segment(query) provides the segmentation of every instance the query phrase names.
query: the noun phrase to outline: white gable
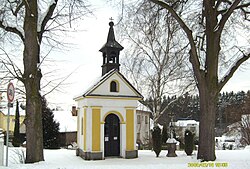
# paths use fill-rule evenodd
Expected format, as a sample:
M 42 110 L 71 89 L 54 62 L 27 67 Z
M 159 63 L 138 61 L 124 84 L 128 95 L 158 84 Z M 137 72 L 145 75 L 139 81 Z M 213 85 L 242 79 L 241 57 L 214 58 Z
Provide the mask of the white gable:
M 129 97 L 138 99 L 139 100 L 143 98 L 143 97 L 130 83 L 118 70 L 114 69 L 115 70 L 112 70 L 100 78 L 87 90 L 83 93 L 73 98 L 76 100 L 87 97 L 100 97 L 98 96 L 105 97 L 124 97 L 129 98 Z M 111 83 L 113 81 L 114 81 L 118 87 L 117 91 L 114 92 L 110 91 Z
M 108 78 L 104 81 L 96 88 L 91 92 L 90 91 L 89 95 L 96 95 L 113 96 L 127 96 L 138 97 L 138 95 L 136 91 L 126 82 L 126 80 L 121 77 L 118 73 L 114 73 Z M 110 90 L 110 86 L 112 81 L 113 81 L 117 82 L 118 88 L 118 92 L 111 92 Z

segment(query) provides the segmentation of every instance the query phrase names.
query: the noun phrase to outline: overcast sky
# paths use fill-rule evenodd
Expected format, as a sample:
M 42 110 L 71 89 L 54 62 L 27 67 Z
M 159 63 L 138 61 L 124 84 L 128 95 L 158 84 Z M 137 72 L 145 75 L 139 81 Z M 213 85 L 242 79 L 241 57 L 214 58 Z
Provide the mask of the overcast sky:
M 101 76 L 102 54 L 99 50 L 106 43 L 109 26 L 110 18 L 113 17 L 115 24 L 118 19 L 117 17 L 119 13 L 115 11 L 114 7 L 109 4 L 105 3 L 105 0 L 95 0 L 94 2 L 90 2 L 93 4 L 92 8 L 94 8 L 94 15 L 89 17 L 84 18 L 81 25 L 79 29 L 83 30 L 72 34 L 70 34 L 69 42 L 75 45 L 70 48 L 62 52 L 56 51 L 50 54 L 50 57 L 54 58 L 59 61 L 55 65 L 57 70 L 57 74 L 65 76 L 73 72 L 73 74 L 64 82 L 68 85 L 63 86 L 63 93 L 59 92 L 54 92 L 48 95 L 47 98 L 53 105 L 57 104 L 60 106 L 70 108 L 74 104 L 73 97 L 79 94 L 84 92 L 93 82 L 97 78 Z
M 81 27 L 84 31 L 77 32 L 72 35 L 69 41 L 75 44 L 74 47 L 62 52 L 53 52 L 51 57 L 57 57 L 58 60 L 62 60 L 62 62 L 56 63 L 57 68 L 61 70 L 57 71 L 61 75 L 65 75 L 69 74 L 74 71 L 74 72 L 66 81 L 67 85 L 63 87 L 63 93 L 59 92 L 54 92 L 47 96 L 47 98 L 55 107 L 55 104 L 68 109 L 74 104 L 73 97 L 82 93 L 92 84 L 95 79 L 101 76 L 102 54 L 98 51 L 106 41 L 109 27 L 109 19 L 111 16 L 114 20 L 115 25 L 118 19 L 117 17 L 119 13 L 109 4 L 105 4 L 105 0 L 96 0 L 94 6 L 95 10 L 94 12 L 94 16 L 86 18 L 82 21 L 82 27 Z M 244 66 L 237 71 L 235 75 L 228 83 L 223 89 L 223 91 L 235 91 L 235 92 L 243 90 L 245 91 L 250 90 L 250 68 L 249 64 L 245 64 Z M 115 31 L 119 31 L 114 27 Z M 124 44 L 121 45 L 125 46 Z

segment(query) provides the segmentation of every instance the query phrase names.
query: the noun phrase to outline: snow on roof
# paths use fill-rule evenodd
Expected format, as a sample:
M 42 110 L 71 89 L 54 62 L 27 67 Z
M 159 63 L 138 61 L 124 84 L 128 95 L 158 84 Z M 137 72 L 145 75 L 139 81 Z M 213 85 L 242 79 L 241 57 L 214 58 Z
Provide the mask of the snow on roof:
M 8 113 L 8 111 L 7 102 L 0 102 L 1 106 L 0 104 L 1 109 L 0 107 L 0 112 L 1 112 L 5 115 L 9 114 Z M 14 115 L 15 116 L 16 109 L 16 105 L 15 102 L 12 108 L 10 108 L 10 115 Z M 24 110 L 20 107 L 20 103 L 19 105 L 19 113 L 21 116 L 25 116 L 26 112 L 25 114 L 25 110 Z
M 110 71 L 104 75 L 96 78 L 92 83 L 89 84 L 91 84 L 86 90 L 85 89 L 83 93 L 82 91 L 82 93 L 75 96 L 74 97 L 75 100 L 77 98 L 83 96 L 89 92 L 90 91 L 91 91 L 96 87 L 105 79 L 110 75 L 112 74 L 110 73 L 115 71 L 116 70 L 112 70 Z
M 151 112 L 151 110 L 147 107 L 141 103 L 139 101 L 138 103 L 137 110 L 148 111 L 146 112 Z
M 53 111 L 55 121 L 59 122 L 60 124 L 60 132 L 73 132 L 77 131 L 77 116 L 72 116 L 71 112 L 69 111 Z
M 177 120 L 179 121 L 175 122 L 176 126 L 186 127 L 188 125 L 199 125 L 199 122 L 198 122 L 194 120 Z

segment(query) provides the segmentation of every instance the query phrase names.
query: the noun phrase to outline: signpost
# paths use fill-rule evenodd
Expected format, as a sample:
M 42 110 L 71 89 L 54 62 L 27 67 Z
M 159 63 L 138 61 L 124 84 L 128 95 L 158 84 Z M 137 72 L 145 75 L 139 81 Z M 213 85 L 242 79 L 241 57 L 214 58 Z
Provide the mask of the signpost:
M 10 112 L 10 108 L 13 107 L 14 96 L 15 94 L 15 89 L 13 83 L 10 82 L 7 87 L 7 91 L 8 105 L 8 109 L 7 124 L 6 139 L 6 166 L 8 166 L 8 150 L 9 142 L 8 144 L 9 140 L 9 128 L 10 118 L 9 120 Z

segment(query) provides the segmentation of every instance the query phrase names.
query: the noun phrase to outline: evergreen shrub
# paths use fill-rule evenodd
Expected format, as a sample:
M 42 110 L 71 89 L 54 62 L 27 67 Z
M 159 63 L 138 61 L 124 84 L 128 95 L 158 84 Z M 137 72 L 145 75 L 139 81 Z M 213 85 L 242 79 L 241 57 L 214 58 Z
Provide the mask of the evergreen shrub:
M 188 156 L 192 155 L 194 143 L 194 136 L 192 132 L 188 130 L 185 131 L 185 137 L 184 135 L 185 139 L 185 151 Z
M 14 131 L 12 143 L 14 147 L 20 147 L 21 143 L 20 128 L 20 121 L 19 117 L 20 119 L 19 107 L 19 103 L 20 102 L 16 101 L 16 107 L 15 118 L 15 122 Z
M 160 151 L 161 153 L 162 145 L 162 137 L 161 130 L 157 125 L 155 128 L 154 126 L 152 133 L 153 149 L 156 155 L 156 157 L 159 157 Z
M 42 114 L 43 132 L 43 142 L 44 148 L 49 149 L 58 149 L 60 148 L 59 141 L 59 123 L 55 121 L 53 111 L 49 108 L 46 100 L 45 97 L 42 97 Z

